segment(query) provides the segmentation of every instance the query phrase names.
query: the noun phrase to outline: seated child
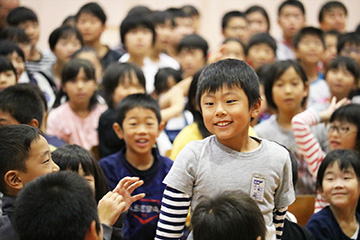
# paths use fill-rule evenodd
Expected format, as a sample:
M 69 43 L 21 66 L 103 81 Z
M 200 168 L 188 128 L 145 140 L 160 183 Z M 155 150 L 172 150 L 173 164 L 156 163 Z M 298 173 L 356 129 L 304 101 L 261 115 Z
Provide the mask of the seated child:
M 16 197 L 26 184 L 38 177 L 52 172 L 59 171 L 59 167 L 52 161 L 49 146 L 39 129 L 26 125 L 18 125 L 4 126 L 0 127 L 0 154 L 1 158 L 0 165 L 0 190 L 4 195 L 2 199 L 2 210 L 3 214 L 0 217 L 0 234 L 3 239 L 19 239 L 18 235 L 14 227 L 12 218 L 15 207 L 14 205 Z
M 254 35 L 250 38 L 248 46 L 246 50 L 246 61 L 255 69 L 253 70 L 257 70 L 264 64 L 270 64 L 275 62 L 276 56 L 276 42 L 269 34 L 265 33 L 260 33 Z
M 29 37 L 25 32 L 24 30 L 18 27 L 10 26 L 7 27 L 1 30 L 0 37 L 1 40 L 9 40 L 15 42 L 22 50 L 24 54 L 25 60 L 29 58 L 30 54 L 31 46 L 31 42 Z
M 351 32 L 349 33 L 342 34 L 338 37 L 337 48 L 337 54 L 343 56 L 349 57 L 354 59 L 355 60 L 360 64 L 360 37 L 359 33 L 355 32 Z
M 192 216 L 191 223 L 193 230 L 193 240 L 206 240 L 210 239 L 225 240 L 265 240 L 266 230 L 264 219 L 260 210 L 255 201 L 247 195 L 243 193 L 232 192 L 228 192 L 208 199 L 202 200 L 195 209 Z
M 171 170 L 164 180 L 166 187 L 163 197 L 163 203 L 159 220 L 156 239 L 173 238 L 180 238 L 190 204 L 192 209 L 196 208 L 202 197 L 212 197 L 225 191 L 243 191 L 256 201 L 264 217 L 267 228 L 267 239 L 281 238 L 284 216 L 288 207 L 295 199 L 292 183 L 291 163 L 288 151 L 276 143 L 263 139 L 248 136 L 251 118 L 256 117 L 261 103 L 259 92 L 259 85 L 258 78 L 254 70 L 243 61 L 231 59 L 225 59 L 212 64 L 204 69 L 199 79 L 197 89 L 197 102 L 204 119 L 205 126 L 213 135 L 202 140 L 190 142 L 178 155 Z
M 245 13 L 249 23 L 249 35 L 250 37 L 258 33 L 269 33 L 270 29 L 270 20 L 268 14 L 265 9 L 261 6 L 257 5 L 253 5 L 246 10 Z
M 347 9 L 345 5 L 341 2 L 339 1 L 327 1 L 321 8 L 319 12 L 318 20 L 320 25 L 320 28 L 324 31 L 335 30 L 341 33 L 347 32 L 346 31 L 346 27 Z
M 144 181 L 144 184 L 134 191 L 134 194 L 141 193 L 147 194 L 144 199 L 134 202 L 128 211 L 123 223 L 124 224 L 123 231 L 124 239 L 154 239 L 157 224 L 160 212 L 161 199 L 165 186 L 162 182 L 172 165 L 172 161 L 169 159 L 160 155 L 154 145 L 158 136 L 162 129 L 161 120 L 160 109 L 157 103 L 151 96 L 143 94 L 134 94 L 126 97 L 122 100 L 116 110 L 116 123 L 114 123 L 114 129 L 118 137 L 124 139 L 126 146 L 116 153 L 101 159 L 99 163 L 103 170 L 109 185 L 110 189 L 114 188 L 119 180 L 126 176 L 135 176 Z
M 16 71 L 16 77 L 17 81 L 19 81 L 22 74 L 26 72 L 25 69 L 25 58 L 24 53 L 20 47 L 14 42 L 10 40 L 1 40 L 0 43 L 0 55 L 6 57 L 10 60 Z
M 13 65 L 10 60 L 6 57 L 2 56 L 0 56 L 0 92 L 7 88 L 7 87 L 15 85 L 17 82 L 17 77 L 16 71 Z M 1 125 L 1 121 L 0 123 Z
M 221 25 L 222 29 L 222 35 L 226 38 L 237 38 L 241 40 L 242 42 L 247 43 L 249 39 L 249 23 L 247 18 L 246 17 L 245 13 L 238 11 L 231 11 L 226 13 L 225 13 L 222 19 Z
M 360 162 L 359 155 L 350 150 L 339 149 L 328 153 L 321 163 L 317 175 L 317 187 L 324 198 L 328 201 L 330 205 L 326 207 L 319 212 L 315 213 L 309 220 L 306 226 L 312 233 L 316 239 L 332 240 L 347 239 L 360 239 L 359 230 L 360 226 L 359 225 L 360 215 L 356 210 L 358 203 L 360 191 Z

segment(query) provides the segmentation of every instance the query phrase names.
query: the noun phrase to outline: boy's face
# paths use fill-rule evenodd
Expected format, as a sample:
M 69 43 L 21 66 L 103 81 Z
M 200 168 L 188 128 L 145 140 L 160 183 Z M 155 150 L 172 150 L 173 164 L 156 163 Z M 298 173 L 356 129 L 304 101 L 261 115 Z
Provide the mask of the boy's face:
M 328 84 L 331 94 L 337 97 L 337 99 L 341 99 L 348 96 L 350 91 L 356 87 L 355 83 L 355 79 L 351 72 L 346 69 L 344 66 L 336 69 L 330 69 L 327 73 L 325 77 L 326 81 Z
M 104 25 L 99 18 L 90 13 L 81 13 L 76 23 L 76 26 L 80 32 L 82 36 L 85 43 L 89 43 L 91 42 L 100 40 L 101 35 L 104 30 L 105 30 L 105 26 Z
M 172 34 L 172 28 L 171 23 L 169 19 L 168 19 L 164 22 L 166 23 L 161 23 L 157 24 L 155 28 L 156 34 L 155 48 L 158 50 L 163 51 L 167 51 L 169 47 L 171 42 L 170 41 Z
M 253 45 L 248 51 L 247 59 L 251 64 L 255 70 L 256 70 L 264 64 L 269 63 L 273 63 L 275 60 L 275 54 L 272 48 L 268 45 L 264 43 L 260 43 L 262 44 Z
M 8 112 L 7 112 L 0 110 L 0 127 L 3 126 L 13 125 L 17 125 L 21 123 L 19 122 Z
M 149 54 L 153 44 L 153 34 L 151 30 L 147 28 L 143 27 L 140 26 L 127 32 L 125 36 L 125 43 L 126 49 L 129 53 L 130 55 L 139 56 L 146 56 Z
M 338 36 L 329 34 L 324 37 L 324 40 L 326 48 L 323 55 L 322 53 L 322 55 L 321 59 L 325 66 L 327 66 L 327 64 L 337 56 L 337 37 Z
M 188 35 L 189 35 L 195 32 L 195 31 L 192 18 L 190 17 L 177 17 L 173 20 L 175 21 L 175 26 L 172 31 L 172 35 L 171 39 L 172 43 L 173 46 L 177 46 L 181 39 Z
M 351 43 L 345 43 L 344 47 L 343 48 L 339 54 L 339 55 L 348 57 L 352 58 L 360 64 L 360 45 L 358 45 Z
M 7 71 L 0 72 L 0 92 L 6 88 L 10 86 L 12 86 L 16 84 L 17 83 L 17 79 L 15 74 L 14 71 L 10 70 L 5 70 Z
M 205 126 L 211 133 L 216 135 L 218 141 L 227 146 L 231 146 L 235 144 L 243 141 L 245 137 L 248 137 L 248 130 L 250 122 L 250 118 L 256 118 L 260 105 L 260 101 L 249 109 L 248 99 L 243 89 L 236 86 L 229 87 L 224 85 L 214 93 L 204 92 L 201 96 L 200 104 Z
M 126 142 L 127 154 L 132 154 L 138 156 L 150 154 L 152 149 L 161 130 L 161 128 L 159 124 L 155 114 L 152 110 L 144 108 L 137 107 L 132 109 L 127 112 L 122 124 L 121 129 L 117 123 L 115 123 L 118 127 L 113 126 L 118 137 L 122 139 Z
M 249 28 L 248 23 L 246 19 L 242 17 L 232 17 L 228 22 L 226 26 L 222 31 L 223 36 L 226 38 L 232 37 L 241 39 L 243 42 L 247 43 L 249 38 Z
M 303 36 L 298 45 L 297 49 L 295 49 L 295 55 L 302 63 L 307 64 L 317 65 L 320 60 L 321 56 L 324 52 L 324 48 L 323 44 L 321 40 L 318 36 L 314 35 L 306 35 L 304 36 Z
M 35 47 L 39 39 L 40 31 L 39 25 L 38 22 L 32 21 L 26 21 L 24 22 L 19 24 L 18 27 L 24 30 L 27 35 L 29 36 L 32 48 L 33 47 Z
M 73 53 L 81 48 L 81 43 L 79 39 L 77 39 L 75 35 L 72 35 L 66 38 L 60 38 L 56 44 L 53 52 L 57 58 L 57 62 L 58 61 L 63 64 L 68 61 L 71 57 Z
M 59 167 L 52 160 L 49 146 L 47 142 L 43 136 L 41 136 L 37 139 L 33 140 L 30 146 L 29 155 L 25 162 L 26 170 L 25 172 L 21 171 L 16 171 L 18 172 L 17 176 L 21 181 L 23 187 L 24 185 L 38 177 L 54 172 L 59 171 Z
M 200 49 L 192 49 L 182 48 L 178 54 L 178 60 L 182 70 L 183 70 L 183 78 L 187 77 L 192 76 L 199 70 L 203 67 L 205 66 L 205 57 L 202 50 Z
M 226 59 L 230 58 L 234 59 L 243 60 L 245 59 L 245 55 L 244 50 L 242 46 L 239 42 L 233 41 L 228 41 L 228 42 L 224 44 L 224 48 L 222 51 L 223 56 L 222 59 Z
M 278 18 L 278 22 L 283 31 L 283 34 L 284 38 L 288 38 L 292 39 L 292 38 L 299 30 L 305 26 L 305 17 L 300 9 L 294 6 L 289 5 L 284 7 L 283 8 L 280 13 Z
M 341 33 L 344 33 L 346 30 L 346 16 L 345 11 L 341 8 L 332 8 L 327 11 L 325 11 L 323 16 L 323 20 L 324 21 L 320 22 L 320 27 L 323 31 L 336 30 Z
M 331 207 L 338 209 L 342 209 L 346 208 L 350 206 L 355 209 L 359 198 L 360 190 L 360 184 L 355 172 L 353 168 L 351 167 L 341 170 L 340 169 L 338 162 L 334 162 L 331 166 L 330 164 L 325 171 L 324 176 L 322 183 L 321 195 L 330 203 Z
M 250 34 L 251 36 L 258 33 L 264 33 L 268 32 L 268 24 L 266 19 L 264 15 L 259 12 L 251 12 L 253 13 L 247 14 L 247 18 L 249 22 L 249 28 Z

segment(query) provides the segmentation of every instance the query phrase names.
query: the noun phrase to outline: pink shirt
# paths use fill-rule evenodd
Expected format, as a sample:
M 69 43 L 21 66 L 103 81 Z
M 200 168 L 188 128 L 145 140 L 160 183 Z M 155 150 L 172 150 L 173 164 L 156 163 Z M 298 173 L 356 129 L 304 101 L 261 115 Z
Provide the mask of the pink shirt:
M 103 104 L 98 104 L 90 113 L 86 118 L 82 118 L 72 111 L 70 107 L 68 102 L 67 102 L 50 111 L 47 121 L 47 133 L 59 137 L 65 141 L 69 144 L 76 144 L 81 146 L 89 150 L 94 146 L 98 145 L 98 134 L 97 130 L 100 116 L 107 108 L 107 106 Z

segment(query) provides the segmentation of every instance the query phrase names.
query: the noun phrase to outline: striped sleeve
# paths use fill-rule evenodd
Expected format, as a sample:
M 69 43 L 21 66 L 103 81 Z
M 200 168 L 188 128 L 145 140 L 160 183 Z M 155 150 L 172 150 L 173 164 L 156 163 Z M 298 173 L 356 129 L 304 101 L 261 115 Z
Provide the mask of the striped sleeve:
M 190 196 L 184 193 L 172 188 L 167 186 L 165 190 L 163 195 L 162 202 L 158 224 L 155 239 L 178 239 L 182 236 L 185 224 L 191 200 Z
M 281 240 L 283 232 L 284 221 L 285 217 L 288 207 L 283 207 L 285 208 L 275 209 L 274 208 L 273 220 L 274 226 L 275 224 L 276 232 L 276 239 Z
M 309 109 L 293 117 L 292 121 L 292 125 L 296 143 L 301 153 L 308 165 L 308 169 L 314 178 L 316 178 L 317 173 L 319 166 L 323 159 L 326 154 L 323 152 L 319 143 L 311 131 L 310 127 L 319 123 L 319 116 L 313 109 Z

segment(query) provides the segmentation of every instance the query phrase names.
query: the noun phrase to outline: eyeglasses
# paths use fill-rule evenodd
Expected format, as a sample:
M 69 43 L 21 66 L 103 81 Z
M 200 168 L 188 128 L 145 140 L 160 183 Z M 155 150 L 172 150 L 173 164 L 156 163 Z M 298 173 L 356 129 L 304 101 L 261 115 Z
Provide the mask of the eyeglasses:
M 329 132 L 334 132 L 335 130 L 338 134 L 343 135 L 347 134 L 348 133 L 350 129 L 349 127 L 339 126 L 334 125 L 330 125 L 329 130 Z

